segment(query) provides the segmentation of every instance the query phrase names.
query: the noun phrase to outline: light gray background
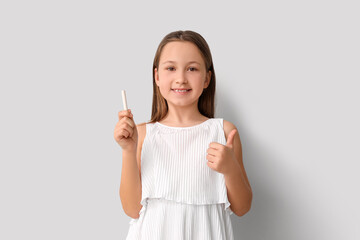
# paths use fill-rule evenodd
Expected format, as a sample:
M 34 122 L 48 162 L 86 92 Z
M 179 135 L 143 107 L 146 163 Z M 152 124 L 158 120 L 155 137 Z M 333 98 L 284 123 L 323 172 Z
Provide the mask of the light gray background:
M 354 1 L 250 1 L 246 2 L 210 1 L 93 1 L 0 1 L 0 89 L 1 119 L 0 129 L 1 239 L 124 239 L 128 230 L 130 218 L 123 212 L 118 192 L 120 183 L 122 161 L 120 148 L 112 137 L 118 113 L 122 109 L 121 90 L 125 89 L 136 124 L 150 120 L 152 95 L 152 62 L 157 47 L 163 37 L 171 31 L 189 29 L 199 32 L 207 41 L 211 48 L 217 79 L 216 115 L 232 122 L 237 126 L 242 141 L 244 163 L 254 194 L 252 209 L 243 217 L 231 216 L 236 239 L 251 240 L 359 239 L 360 202 L 359 191 L 359 88 L 360 72 L 359 4 Z

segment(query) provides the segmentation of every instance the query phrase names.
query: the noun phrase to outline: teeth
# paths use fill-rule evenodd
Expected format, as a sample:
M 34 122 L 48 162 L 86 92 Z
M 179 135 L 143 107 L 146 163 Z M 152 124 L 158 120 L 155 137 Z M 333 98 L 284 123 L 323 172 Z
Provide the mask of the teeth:
M 189 90 L 175 90 L 173 91 L 180 92 L 187 92 Z

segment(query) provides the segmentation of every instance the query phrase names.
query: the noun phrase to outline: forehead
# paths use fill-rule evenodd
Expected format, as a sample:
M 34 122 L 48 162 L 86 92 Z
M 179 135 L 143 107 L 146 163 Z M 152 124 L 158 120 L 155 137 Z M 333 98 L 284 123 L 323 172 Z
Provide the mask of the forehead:
M 160 64 L 166 61 L 172 61 L 180 63 L 184 63 L 192 61 L 196 61 L 200 63 L 200 64 L 204 64 L 202 56 L 200 51 L 196 45 L 194 43 L 186 41 L 185 42 L 177 41 L 173 41 L 175 42 L 170 42 L 165 45 L 162 50 L 160 58 Z

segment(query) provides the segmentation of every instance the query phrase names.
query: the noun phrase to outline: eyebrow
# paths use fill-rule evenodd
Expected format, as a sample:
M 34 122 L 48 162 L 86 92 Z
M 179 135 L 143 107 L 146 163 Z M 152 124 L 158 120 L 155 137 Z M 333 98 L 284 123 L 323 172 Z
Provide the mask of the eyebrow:
M 177 63 L 174 61 L 169 61 L 171 60 L 167 61 L 166 61 L 161 64 L 170 63 Z M 196 63 L 200 65 L 201 65 L 199 62 L 195 61 L 191 61 L 187 63 L 190 63 L 188 64 L 192 63 Z

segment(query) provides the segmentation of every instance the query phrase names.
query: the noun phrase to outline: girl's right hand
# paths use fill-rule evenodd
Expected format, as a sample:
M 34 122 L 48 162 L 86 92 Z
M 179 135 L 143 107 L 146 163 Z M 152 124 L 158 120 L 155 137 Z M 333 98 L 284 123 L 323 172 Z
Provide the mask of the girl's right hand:
M 133 116 L 130 109 L 126 110 L 123 110 L 118 113 L 119 119 L 115 127 L 114 133 L 114 137 L 116 141 L 121 147 L 123 150 L 128 151 L 132 151 L 136 152 L 138 140 L 138 134 L 136 125 L 133 119 Z

